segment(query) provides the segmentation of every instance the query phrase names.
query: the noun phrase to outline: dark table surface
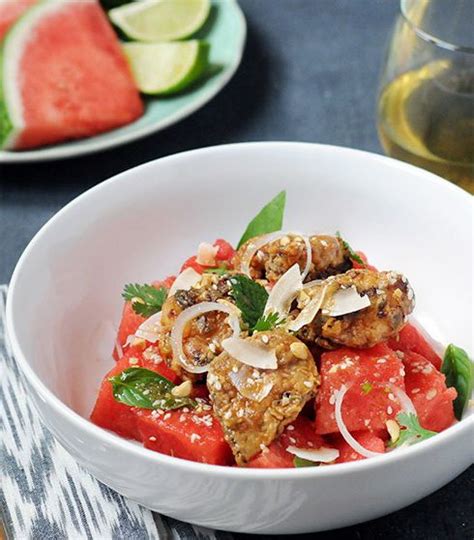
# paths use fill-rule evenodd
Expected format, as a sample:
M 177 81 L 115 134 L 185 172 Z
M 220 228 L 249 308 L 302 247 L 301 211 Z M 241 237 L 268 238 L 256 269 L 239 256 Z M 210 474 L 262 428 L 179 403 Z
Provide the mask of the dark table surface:
M 61 207 L 88 188 L 119 172 L 155 158 L 198 147 L 243 141 L 286 140 L 308 141 L 347 146 L 381 153 L 375 126 L 375 102 L 379 75 L 384 55 L 384 48 L 398 9 L 397 1 L 378 0 L 240 0 L 248 21 L 248 40 L 242 65 L 230 83 L 215 99 L 194 115 L 161 133 L 110 151 L 70 160 L 24 165 L 0 165 L 0 283 L 8 282 L 19 255 L 37 230 Z M 429 497 L 401 511 L 368 523 L 340 530 L 305 536 L 322 540 L 341 538 L 374 539 L 474 539 L 473 507 L 474 471 L 473 466 L 450 484 Z

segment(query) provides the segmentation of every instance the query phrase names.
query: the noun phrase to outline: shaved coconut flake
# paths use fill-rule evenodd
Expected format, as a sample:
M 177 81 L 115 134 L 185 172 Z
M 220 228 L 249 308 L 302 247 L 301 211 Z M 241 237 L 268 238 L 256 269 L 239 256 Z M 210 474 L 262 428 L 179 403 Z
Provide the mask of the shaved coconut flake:
M 274 385 L 271 380 L 264 381 L 259 378 L 255 379 L 249 376 L 249 366 L 243 366 L 236 372 L 230 371 L 228 375 L 230 380 L 238 391 L 242 396 L 253 401 L 261 402 L 266 397 L 267 397 Z
M 341 316 L 347 314 L 359 311 L 370 306 L 371 304 L 370 300 L 367 295 L 360 296 L 355 286 L 353 285 L 346 289 L 340 289 L 332 296 L 323 310 L 324 314 L 333 317 Z
M 214 311 L 224 312 L 228 314 L 228 324 L 232 327 L 234 337 L 240 336 L 240 326 L 238 312 L 236 307 L 214 302 L 203 302 L 194 305 L 182 311 L 177 318 L 171 332 L 171 342 L 174 359 L 180 363 L 187 372 L 194 373 L 203 373 L 208 371 L 209 366 L 208 364 L 200 366 L 190 365 L 183 350 L 183 333 L 186 326 L 191 320 L 201 315 Z
M 162 312 L 160 311 L 147 319 L 139 326 L 135 333 L 135 337 L 138 338 L 144 339 L 154 344 L 159 338 L 159 333 L 161 329 L 161 322 Z
M 275 350 L 266 348 L 253 342 L 250 342 L 234 335 L 234 337 L 224 339 L 221 344 L 223 348 L 230 356 L 244 364 L 260 369 L 277 369 L 278 365 Z
M 241 261 L 241 271 L 249 277 L 251 277 L 250 271 L 251 267 L 251 261 L 258 250 L 269 243 L 270 243 L 286 236 L 301 237 L 305 243 L 306 253 L 306 263 L 301 276 L 303 281 L 310 269 L 312 262 L 312 247 L 309 238 L 302 234 L 295 232 L 279 232 L 271 233 L 250 241 L 244 254 Z
M 219 246 L 214 246 L 209 243 L 203 242 L 199 244 L 198 249 L 196 261 L 199 264 L 210 267 L 215 266 L 216 262 L 216 256 L 219 249 Z
M 275 284 L 270 293 L 264 310 L 264 315 L 276 312 L 282 317 L 286 317 L 290 309 L 292 301 L 296 298 L 297 294 L 302 290 L 302 278 L 298 264 L 294 264 Z
M 321 284 L 325 280 L 317 279 L 316 279 L 303 284 L 303 290 L 309 289 Z
M 316 462 L 329 463 L 337 459 L 340 455 L 339 450 L 333 448 L 321 447 L 317 449 L 305 448 L 298 448 L 294 446 L 289 446 L 286 450 L 290 453 L 298 457 L 309 461 Z
M 404 412 L 406 413 L 413 414 L 417 417 L 417 412 L 412 401 L 409 397 L 400 387 L 393 385 L 389 385 L 392 391 L 398 399 L 401 405 Z
M 338 428 L 342 436 L 348 445 L 357 453 L 367 458 L 374 457 L 382 454 L 380 453 L 369 450 L 364 447 L 352 436 L 344 422 L 342 416 L 342 405 L 344 397 L 348 389 L 345 385 L 342 385 L 340 389 L 336 394 L 335 409 L 335 417 Z
M 124 356 L 122 347 L 121 347 L 120 343 L 117 338 L 115 342 L 115 349 L 119 360 Z
M 168 296 L 174 295 L 177 290 L 188 290 L 196 284 L 200 280 L 202 276 L 197 272 L 193 268 L 189 267 L 179 274 L 173 283 L 169 291 Z
M 298 331 L 304 326 L 312 322 L 316 315 L 320 309 L 323 303 L 326 290 L 327 286 L 320 286 L 315 294 L 308 303 L 301 311 L 295 320 L 291 321 L 287 326 L 288 331 Z

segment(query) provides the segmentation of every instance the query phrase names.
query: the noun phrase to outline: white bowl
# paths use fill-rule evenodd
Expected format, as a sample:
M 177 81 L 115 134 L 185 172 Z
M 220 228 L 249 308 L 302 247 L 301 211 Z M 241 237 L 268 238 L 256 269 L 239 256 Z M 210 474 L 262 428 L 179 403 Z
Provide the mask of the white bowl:
M 121 308 L 120 293 L 125 282 L 146 282 L 174 272 L 200 241 L 223 237 L 236 242 L 250 217 L 279 190 L 287 189 L 286 228 L 308 231 L 342 231 L 354 246 L 365 251 L 377 267 L 405 271 L 417 293 L 416 317 L 437 341 L 459 344 L 472 353 L 472 208 L 470 195 L 429 173 L 387 158 L 355 150 L 310 144 L 269 142 L 221 146 L 183 153 L 139 166 L 93 188 L 70 203 L 45 225 L 23 253 L 13 276 L 7 303 L 7 323 L 16 357 L 31 388 L 31 394 L 46 425 L 78 462 L 104 483 L 141 504 L 184 521 L 225 530 L 260 533 L 299 533 L 345 526 L 387 514 L 432 493 L 467 468 L 473 460 L 473 415 L 431 439 L 405 450 L 363 461 L 322 468 L 258 470 L 203 465 L 155 453 L 92 424 L 88 419 L 102 375 L 112 366 L 110 351 Z

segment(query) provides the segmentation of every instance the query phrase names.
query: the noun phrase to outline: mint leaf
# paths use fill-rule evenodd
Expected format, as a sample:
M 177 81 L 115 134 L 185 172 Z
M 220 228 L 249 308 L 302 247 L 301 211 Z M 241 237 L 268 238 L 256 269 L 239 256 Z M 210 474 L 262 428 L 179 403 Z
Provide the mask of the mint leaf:
M 282 191 L 264 207 L 260 211 L 251 221 L 248 225 L 236 248 L 238 249 L 249 239 L 257 236 L 281 230 L 286 200 L 286 191 Z
M 134 312 L 144 317 L 148 317 L 160 311 L 167 297 L 167 290 L 165 287 L 157 288 L 147 284 L 127 284 L 124 289 L 122 296 L 125 300 L 131 302 Z
M 136 367 L 131 367 L 123 371 L 119 374 L 108 379 L 112 383 L 114 400 L 137 408 L 170 410 L 186 406 L 194 407 L 197 402 L 187 397 L 175 397 L 171 392 L 175 385 L 169 380 L 155 372 L 144 368 Z
M 273 312 L 265 316 L 265 314 L 258 319 L 253 328 L 254 332 L 259 332 L 271 330 L 275 328 L 280 325 L 284 324 L 286 320 L 285 318 L 280 318 L 279 313 Z
M 414 413 L 399 413 L 397 416 L 397 420 L 400 426 L 404 428 L 400 432 L 399 438 L 393 443 L 388 446 L 397 447 L 404 445 L 411 445 L 429 438 L 437 434 L 436 432 L 424 429 L 420 426 L 418 418 Z
M 232 287 L 231 293 L 237 306 L 241 312 L 243 321 L 247 324 L 250 330 L 253 330 L 258 321 L 263 315 L 266 303 L 268 298 L 268 294 L 264 287 L 244 275 L 235 275 L 230 278 L 230 282 Z
M 367 265 L 363 259 L 354 251 L 347 241 L 343 239 L 339 231 L 336 232 L 336 237 L 340 239 L 344 247 L 348 252 L 350 258 L 364 267 L 368 266 Z
M 446 386 L 455 388 L 458 394 L 453 404 L 456 418 L 460 421 L 464 410 L 472 394 L 474 377 L 474 366 L 467 354 L 464 350 L 450 343 L 446 349 L 441 368 L 441 372 L 446 376 Z
M 314 467 L 318 466 L 318 464 L 314 462 L 295 456 L 293 460 L 293 463 L 295 468 L 306 467 Z

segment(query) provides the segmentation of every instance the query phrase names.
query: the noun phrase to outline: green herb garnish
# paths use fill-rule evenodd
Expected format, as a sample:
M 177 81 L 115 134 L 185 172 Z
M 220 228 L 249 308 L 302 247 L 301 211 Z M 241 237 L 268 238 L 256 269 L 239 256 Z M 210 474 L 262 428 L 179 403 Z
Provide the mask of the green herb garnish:
M 304 459 L 297 456 L 295 456 L 293 460 L 293 463 L 295 468 L 306 467 L 314 467 L 318 466 L 318 464 L 309 460 Z
M 390 443 L 389 446 L 394 447 L 398 447 L 404 445 L 411 445 L 427 439 L 437 434 L 436 432 L 424 429 L 420 426 L 418 418 L 414 413 L 399 413 L 397 416 L 397 422 L 405 429 L 401 429 L 399 438 L 394 443 Z
M 344 247 L 348 252 L 350 258 L 364 267 L 368 266 L 367 265 L 363 259 L 354 251 L 347 241 L 343 239 L 339 231 L 336 232 L 336 237 L 340 239 Z
M 241 312 L 243 321 L 247 324 L 250 330 L 253 330 L 259 320 L 263 315 L 266 303 L 268 298 L 268 294 L 264 287 L 251 279 L 244 275 L 235 275 L 230 278 L 232 289 L 231 293 L 237 306 Z
M 362 392 L 366 395 L 371 392 L 373 388 L 372 384 L 367 381 L 364 382 L 364 383 L 360 385 L 361 387 Z
M 264 315 L 259 318 L 253 328 L 253 331 L 256 332 L 268 331 L 273 329 L 285 323 L 287 319 L 281 318 L 279 314 L 275 312 L 272 312 L 267 315 Z
M 167 290 L 165 287 L 157 288 L 147 284 L 127 284 L 124 289 L 122 296 L 125 300 L 131 302 L 134 312 L 144 317 L 148 317 L 160 311 L 167 297 Z
M 266 205 L 259 212 L 251 221 L 248 225 L 236 248 L 239 249 L 246 241 L 257 236 L 281 230 L 282 226 L 286 199 L 286 191 L 282 191 Z
M 155 372 L 144 368 L 136 367 L 131 367 L 123 371 L 119 374 L 108 379 L 112 383 L 113 389 L 113 395 L 116 401 L 123 403 L 130 406 L 147 409 L 157 409 L 168 410 L 180 408 L 186 406 L 192 407 L 196 406 L 196 402 L 188 397 L 177 397 L 172 394 L 172 390 L 175 386 L 172 382 Z
M 214 268 L 209 268 L 205 269 L 203 273 L 218 274 L 216 275 L 222 276 L 228 273 L 229 271 L 229 269 L 225 266 L 222 266 Z
M 453 404 L 456 418 L 460 420 L 470 398 L 472 394 L 474 377 L 474 365 L 469 358 L 466 352 L 462 349 L 450 343 L 446 349 L 441 368 L 441 372 L 446 376 L 446 383 L 448 387 L 454 387 L 457 392 L 457 396 Z

